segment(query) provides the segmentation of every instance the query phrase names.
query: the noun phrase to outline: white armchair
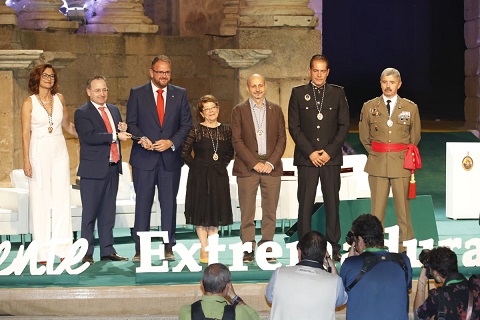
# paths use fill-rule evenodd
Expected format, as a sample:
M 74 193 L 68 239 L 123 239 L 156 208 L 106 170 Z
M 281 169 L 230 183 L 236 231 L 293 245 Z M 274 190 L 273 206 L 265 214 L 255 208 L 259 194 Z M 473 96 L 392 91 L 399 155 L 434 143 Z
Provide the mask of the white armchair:
M 1 241 L 1 236 L 20 235 L 21 237 L 22 244 L 25 244 L 25 235 L 30 233 L 29 228 L 29 205 L 28 190 L 24 190 L 16 188 L 0 188 L 0 239 Z
M 29 189 L 29 185 L 28 180 L 24 173 L 22 169 L 15 169 L 11 171 L 10 176 L 10 180 L 13 188 L 15 188 L 28 191 Z

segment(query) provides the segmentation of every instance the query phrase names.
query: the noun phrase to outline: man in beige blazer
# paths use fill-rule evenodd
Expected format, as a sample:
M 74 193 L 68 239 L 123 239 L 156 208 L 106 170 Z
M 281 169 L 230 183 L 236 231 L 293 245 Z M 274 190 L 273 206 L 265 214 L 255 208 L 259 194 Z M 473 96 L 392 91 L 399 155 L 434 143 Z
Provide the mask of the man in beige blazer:
M 232 143 L 236 153 L 233 168 L 233 175 L 237 177 L 239 202 L 241 213 L 241 223 L 240 236 L 243 243 L 252 242 L 252 252 L 245 251 L 243 261 L 248 263 L 254 261 L 255 239 L 255 224 L 254 220 L 256 208 L 256 197 L 258 188 L 260 185 L 262 200 L 262 237 L 259 244 L 273 240 L 276 226 L 276 213 L 279 197 L 281 178 L 283 171 L 281 158 L 285 150 L 286 144 L 286 136 L 284 114 L 279 106 L 266 100 L 265 95 L 267 87 L 264 77 L 258 74 L 253 74 L 248 77 L 246 87 L 250 99 L 233 107 L 231 124 L 232 134 Z
M 369 174 L 369 182 L 371 193 L 371 213 L 379 218 L 383 224 L 390 186 L 392 190 L 397 221 L 400 231 L 399 252 L 407 251 L 403 246 L 403 240 L 410 240 L 414 237 L 410 214 L 410 202 L 408 195 L 411 171 L 404 168 L 404 160 L 408 145 L 418 146 L 421 136 L 421 126 L 419 113 L 417 105 L 411 101 L 396 95 L 402 83 L 399 71 L 393 68 L 387 68 L 381 73 L 380 82 L 383 95 L 366 102 L 363 106 L 360 117 L 359 128 L 360 139 L 368 154 L 368 159 L 364 170 Z

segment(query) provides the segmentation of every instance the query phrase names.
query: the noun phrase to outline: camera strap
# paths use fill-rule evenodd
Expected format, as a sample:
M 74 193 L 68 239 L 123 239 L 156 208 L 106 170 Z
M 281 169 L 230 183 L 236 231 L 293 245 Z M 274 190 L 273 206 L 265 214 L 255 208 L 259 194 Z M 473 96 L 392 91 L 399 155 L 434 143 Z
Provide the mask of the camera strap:
M 363 257 L 363 263 L 361 272 L 357 276 L 356 278 L 346 289 L 347 292 L 351 290 L 361 279 L 364 275 L 376 266 L 379 262 L 390 261 L 397 263 L 401 267 L 404 272 L 405 276 L 405 280 L 408 281 L 408 269 L 406 263 L 401 254 L 395 253 L 388 253 L 385 255 L 375 254 L 371 252 L 364 252 L 359 256 Z
M 197 320 L 209 320 L 207 319 L 216 320 L 214 319 L 205 317 L 201 304 L 201 300 L 198 300 L 191 305 L 191 318 Z M 228 305 L 228 304 L 224 306 L 224 313 L 222 319 L 223 320 L 233 320 L 236 318 L 235 309 L 236 305 Z

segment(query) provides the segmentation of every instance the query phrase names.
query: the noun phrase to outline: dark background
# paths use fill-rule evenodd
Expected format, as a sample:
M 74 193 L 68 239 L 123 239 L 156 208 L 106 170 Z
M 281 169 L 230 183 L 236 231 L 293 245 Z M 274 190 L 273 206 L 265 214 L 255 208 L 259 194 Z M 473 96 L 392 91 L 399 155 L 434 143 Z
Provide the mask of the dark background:
M 418 104 L 422 120 L 464 120 L 464 56 L 465 46 L 464 35 L 463 0 L 323 0 L 323 54 L 328 57 L 331 69 L 328 82 L 344 86 L 349 102 L 352 119 L 357 119 L 363 103 L 381 94 L 379 79 L 381 72 L 388 67 L 394 67 L 400 71 L 403 84 L 399 91 L 400 96 L 411 100 Z

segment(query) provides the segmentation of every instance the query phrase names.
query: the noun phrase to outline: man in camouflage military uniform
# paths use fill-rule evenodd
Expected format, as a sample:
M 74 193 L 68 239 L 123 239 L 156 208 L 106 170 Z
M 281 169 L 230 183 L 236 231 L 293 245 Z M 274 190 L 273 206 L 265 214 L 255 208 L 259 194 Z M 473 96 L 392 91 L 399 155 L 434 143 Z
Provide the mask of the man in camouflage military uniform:
M 403 247 L 403 241 L 414 238 L 410 214 L 410 201 L 408 196 L 411 171 L 404 168 L 405 155 L 409 147 L 416 148 L 421 138 L 421 124 L 417 105 L 411 101 L 400 97 L 396 94 L 402 83 L 399 71 L 393 68 L 387 68 L 381 73 L 380 84 L 383 92 L 382 96 L 372 99 L 364 104 L 360 115 L 359 130 L 360 139 L 368 154 L 368 158 L 365 170 L 369 175 L 369 182 L 371 193 L 371 213 L 378 217 L 383 224 L 390 187 L 392 188 L 395 211 L 400 231 L 399 252 L 407 250 Z

